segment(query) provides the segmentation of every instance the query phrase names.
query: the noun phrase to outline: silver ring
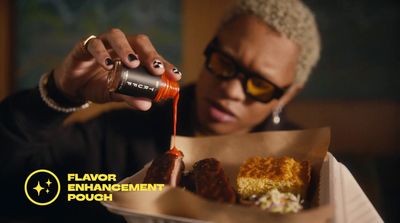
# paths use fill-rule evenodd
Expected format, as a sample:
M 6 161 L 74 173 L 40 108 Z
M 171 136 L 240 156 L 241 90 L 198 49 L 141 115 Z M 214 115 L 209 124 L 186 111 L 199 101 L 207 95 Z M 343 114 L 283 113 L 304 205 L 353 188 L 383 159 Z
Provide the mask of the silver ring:
M 88 44 L 90 41 L 91 40 L 97 38 L 95 35 L 92 35 L 90 36 L 83 41 L 83 45 L 84 49 L 88 50 L 87 49 Z

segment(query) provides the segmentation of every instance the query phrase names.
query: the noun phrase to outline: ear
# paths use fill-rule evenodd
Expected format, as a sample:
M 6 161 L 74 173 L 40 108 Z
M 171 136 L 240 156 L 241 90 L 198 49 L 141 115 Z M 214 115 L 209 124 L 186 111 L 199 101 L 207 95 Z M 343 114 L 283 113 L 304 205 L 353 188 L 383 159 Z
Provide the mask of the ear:
M 279 99 L 277 104 L 276 105 L 275 109 L 282 108 L 288 104 L 303 88 L 304 86 L 303 84 L 295 83 L 288 88 L 283 96 Z

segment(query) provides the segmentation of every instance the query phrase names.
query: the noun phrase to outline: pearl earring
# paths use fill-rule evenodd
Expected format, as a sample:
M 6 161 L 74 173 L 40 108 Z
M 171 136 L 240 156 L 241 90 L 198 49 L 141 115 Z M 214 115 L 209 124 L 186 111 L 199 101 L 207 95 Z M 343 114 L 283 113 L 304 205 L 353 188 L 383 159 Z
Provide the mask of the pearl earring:
M 280 122 L 281 121 L 280 114 L 282 111 L 283 107 L 282 105 L 278 105 L 274 110 L 272 116 L 272 120 L 275 125 L 278 125 Z

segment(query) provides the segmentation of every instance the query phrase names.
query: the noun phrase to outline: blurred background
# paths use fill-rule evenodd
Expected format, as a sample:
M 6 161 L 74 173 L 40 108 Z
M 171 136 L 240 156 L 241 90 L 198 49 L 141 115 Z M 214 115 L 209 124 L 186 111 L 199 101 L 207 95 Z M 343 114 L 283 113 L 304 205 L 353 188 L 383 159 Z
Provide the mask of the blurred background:
M 400 2 L 393 0 L 374 1 L 370 0 L 334 0 L 328 1 L 306 0 L 306 4 L 315 12 L 322 37 L 322 54 L 321 59 L 304 91 L 286 108 L 289 118 L 307 128 L 326 126 L 332 127 L 332 139 L 330 151 L 349 168 L 385 221 L 390 222 L 400 222 L 398 208 L 400 181 L 397 174 L 400 169 L 400 42 Z M 130 34 L 146 33 L 163 56 L 183 70 L 184 83 L 194 82 L 204 61 L 202 54 L 204 47 L 211 38 L 224 11 L 231 4 L 233 0 L 206 0 L 198 1 L 168 0 L 158 1 L 152 0 L 120 1 L 102 0 L 95 1 L 79 0 L 1 0 L 0 8 L 0 100 L 16 91 L 36 86 L 40 75 L 57 65 L 77 41 L 92 34 L 98 34 L 106 31 L 112 27 L 117 27 Z M 110 105 L 101 105 L 83 113 L 74 114 L 71 120 L 80 121 L 91 117 L 106 109 L 111 109 Z

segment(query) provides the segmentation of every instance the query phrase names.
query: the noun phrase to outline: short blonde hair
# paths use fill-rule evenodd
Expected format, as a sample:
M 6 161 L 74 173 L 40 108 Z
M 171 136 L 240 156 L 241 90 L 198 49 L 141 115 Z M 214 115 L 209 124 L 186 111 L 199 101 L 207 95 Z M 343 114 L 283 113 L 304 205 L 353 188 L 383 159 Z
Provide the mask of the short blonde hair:
M 253 15 L 259 18 L 272 28 L 274 29 L 299 45 L 301 50 L 296 70 L 296 74 L 295 83 L 305 84 L 313 68 L 317 63 L 319 59 L 321 46 L 320 41 L 320 36 L 314 16 L 310 9 L 300 0 L 238 0 L 232 9 L 227 15 L 223 21 L 221 28 L 228 22 L 237 17 L 243 15 Z

